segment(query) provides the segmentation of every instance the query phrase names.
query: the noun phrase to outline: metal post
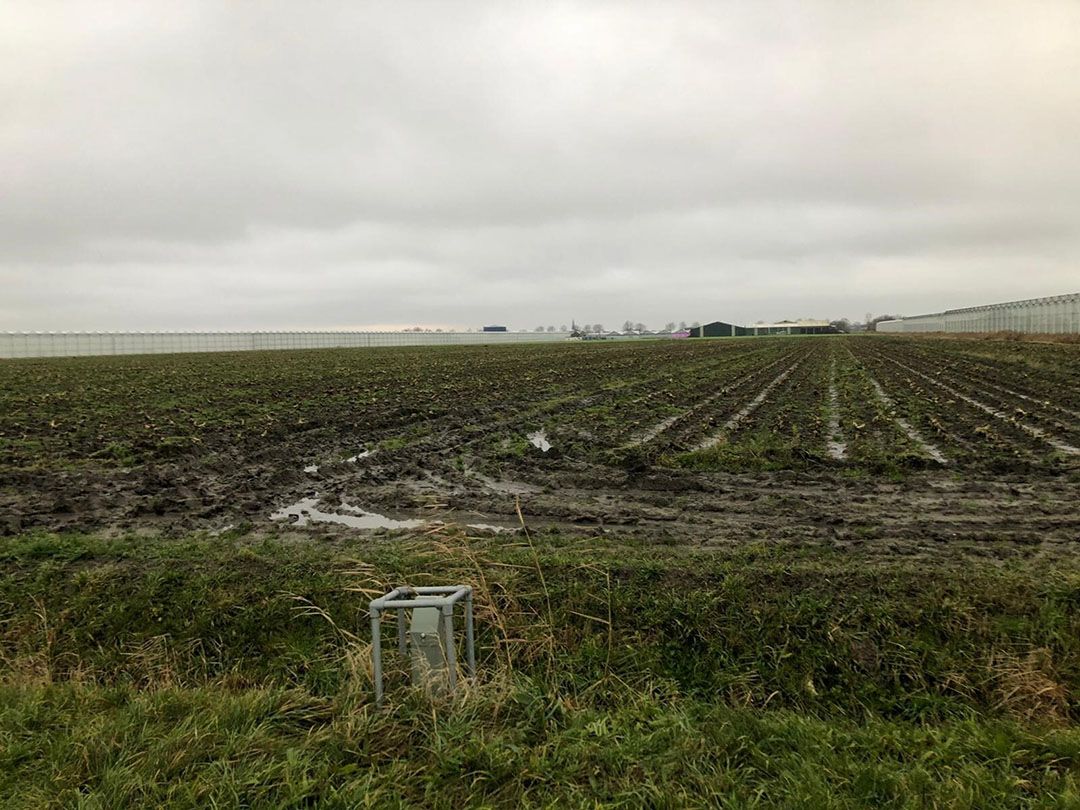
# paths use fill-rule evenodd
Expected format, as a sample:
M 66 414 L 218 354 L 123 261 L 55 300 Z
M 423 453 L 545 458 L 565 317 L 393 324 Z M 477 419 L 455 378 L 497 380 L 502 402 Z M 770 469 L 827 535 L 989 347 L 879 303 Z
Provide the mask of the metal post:
M 396 612 L 397 616 L 398 647 L 399 653 L 403 656 L 407 655 L 406 623 L 406 618 L 404 609 L 398 608 Z
M 456 656 L 453 638 L 453 605 L 442 608 L 444 632 L 443 633 L 443 640 L 446 657 L 450 692 L 454 692 L 456 688 Z
M 467 594 L 465 602 L 466 632 L 466 647 L 469 677 L 475 678 L 476 674 L 476 667 L 474 641 L 473 606 L 473 597 L 471 587 Z
M 381 653 L 380 622 L 380 612 L 372 609 L 371 614 L 372 646 L 373 678 L 375 690 L 375 696 L 376 706 L 381 706 L 383 701 L 383 687 Z

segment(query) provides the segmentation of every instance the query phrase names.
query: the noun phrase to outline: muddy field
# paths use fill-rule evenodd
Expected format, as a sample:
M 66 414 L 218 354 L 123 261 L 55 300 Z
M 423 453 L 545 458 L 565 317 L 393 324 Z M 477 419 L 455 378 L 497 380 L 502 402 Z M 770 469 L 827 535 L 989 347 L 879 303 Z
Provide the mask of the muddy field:
M 294 352 L 0 361 L 0 531 L 131 529 L 218 531 L 243 526 L 337 533 L 393 529 L 420 530 L 439 520 L 467 525 L 475 532 L 512 531 L 520 524 L 582 534 L 614 533 L 703 546 L 756 541 L 878 546 L 890 552 L 930 553 L 939 545 L 1011 539 L 1019 555 L 1060 551 L 1080 537 L 1080 346 L 864 336 Z

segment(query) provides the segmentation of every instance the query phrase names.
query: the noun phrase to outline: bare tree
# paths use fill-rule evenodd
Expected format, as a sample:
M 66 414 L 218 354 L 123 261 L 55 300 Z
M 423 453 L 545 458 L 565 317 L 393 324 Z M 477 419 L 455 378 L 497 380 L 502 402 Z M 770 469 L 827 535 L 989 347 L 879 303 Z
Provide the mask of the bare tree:
M 883 321 L 896 320 L 901 316 L 897 316 L 885 314 L 886 315 L 879 315 L 869 320 L 866 325 L 866 331 L 872 332 L 876 332 L 878 324 Z
M 567 332 L 568 330 L 566 325 L 561 325 L 559 329 L 560 332 Z
M 622 329 L 623 332 L 629 332 L 633 330 L 634 326 L 633 322 L 630 320 L 625 320 Z
M 686 330 L 687 328 L 687 323 L 684 321 L 680 321 L 679 325 L 679 329 L 682 330 Z
M 634 330 L 640 333 L 646 331 L 646 324 L 639 322 L 634 324 Z
M 665 331 L 670 332 L 674 332 L 676 329 L 676 322 L 669 322 L 664 327 Z
M 547 328 L 547 332 L 550 333 L 554 333 L 556 330 L 555 326 L 551 325 L 550 324 Z

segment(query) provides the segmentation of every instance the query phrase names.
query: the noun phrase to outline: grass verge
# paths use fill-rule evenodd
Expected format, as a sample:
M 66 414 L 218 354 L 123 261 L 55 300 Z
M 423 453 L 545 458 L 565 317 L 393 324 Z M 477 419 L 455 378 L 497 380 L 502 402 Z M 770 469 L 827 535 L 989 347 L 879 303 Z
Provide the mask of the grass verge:
M 31 534 L 7 540 L 0 557 L 0 802 L 5 806 L 451 806 L 454 802 L 510 806 L 1060 806 L 1079 801 L 1080 563 L 1018 556 L 988 544 L 979 558 L 946 552 L 930 557 L 758 546 L 717 551 L 540 534 L 527 544 L 500 538 L 476 539 L 449 531 L 390 543 L 292 535 L 166 538 Z M 372 709 L 364 645 L 347 642 L 340 631 L 365 628 L 367 595 L 394 583 L 469 582 L 477 589 L 481 682 L 447 703 L 392 685 L 386 711 Z

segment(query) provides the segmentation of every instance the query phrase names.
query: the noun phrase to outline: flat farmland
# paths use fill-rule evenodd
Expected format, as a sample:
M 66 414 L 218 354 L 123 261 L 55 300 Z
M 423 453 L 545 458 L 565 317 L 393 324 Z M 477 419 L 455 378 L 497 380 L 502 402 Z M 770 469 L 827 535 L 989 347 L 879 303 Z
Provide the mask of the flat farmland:
M 1080 345 L 847 336 L 24 360 L 0 362 L 0 805 L 7 807 L 135 806 L 518 807 L 1054 807 L 1080 804 Z M 479 675 L 451 699 L 408 687 L 406 662 L 387 650 L 387 706 L 375 708 L 369 666 L 367 600 L 393 586 L 459 583 L 475 588 Z
M 862 336 L 375 350 L 358 350 L 13 361 L 0 364 L 0 526 L 4 531 L 135 528 L 220 530 L 235 525 L 292 525 L 371 513 L 390 519 L 355 525 L 413 526 L 441 521 L 509 531 L 521 521 L 580 534 L 625 533 L 702 545 L 752 541 L 929 544 L 1008 538 L 1027 543 L 1070 543 L 1080 532 L 1077 509 L 1080 444 L 1080 351 L 1076 346 Z

